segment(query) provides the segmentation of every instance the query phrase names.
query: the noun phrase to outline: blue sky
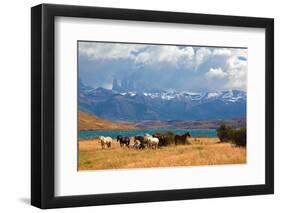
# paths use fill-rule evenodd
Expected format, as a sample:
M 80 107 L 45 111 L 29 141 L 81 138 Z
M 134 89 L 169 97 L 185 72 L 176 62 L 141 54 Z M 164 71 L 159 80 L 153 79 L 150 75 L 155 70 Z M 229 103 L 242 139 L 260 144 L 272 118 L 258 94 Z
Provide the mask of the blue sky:
M 123 43 L 84 42 L 79 42 L 79 77 L 83 83 L 94 88 L 101 87 L 111 89 L 113 80 L 114 79 L 120 80 L 125 79 L 136 82 L 139 88 L 156 88 L 166 90 L 189 91 L 199 92 L 204 91 L 212 91 L 232 89 L 246 90 L 247 78 L 247 49 L 243 48 L 218 48 L 210 47 L 188 46 L 158 45 L 133 44 Z

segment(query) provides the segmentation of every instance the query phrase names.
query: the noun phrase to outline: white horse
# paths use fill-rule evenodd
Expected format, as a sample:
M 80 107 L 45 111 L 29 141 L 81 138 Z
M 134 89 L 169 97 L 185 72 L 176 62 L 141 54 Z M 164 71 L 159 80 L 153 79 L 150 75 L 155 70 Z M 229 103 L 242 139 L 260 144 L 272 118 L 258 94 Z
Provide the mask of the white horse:
M 148 148 L 154 149 L 153 148 L 157 149 L 159 144 L 159 139 L 155 137 L 149 136 L 144 136 L 144 139 L 147 143 Z
M 136 149 L 140 149 L 141 145 L 141 142 L 137 139 L 135 139 L 134 144 L 134 148 Z
M 134 137 L 130 137 L 130 141 L 128 147 L 130 149 L 139 149 L 141 144 L 141 142 Z
M 129 149 L 133 149 L 135 144 L 135 137 L 130 137 L 130 139 L 128 147 Z
M 109 137 L 100 136 L 99 139 L 100 139 L 99 143 L 101 144 L 102 149 L 103 149 L 107 146 L 109 149 L 111 147 L 112 139 L 113 138 Z

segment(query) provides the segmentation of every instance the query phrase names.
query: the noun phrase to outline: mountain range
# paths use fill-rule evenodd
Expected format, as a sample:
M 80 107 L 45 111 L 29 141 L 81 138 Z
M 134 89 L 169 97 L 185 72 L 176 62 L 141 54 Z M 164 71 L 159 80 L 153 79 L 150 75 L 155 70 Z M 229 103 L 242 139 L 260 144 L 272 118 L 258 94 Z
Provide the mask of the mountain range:
M 167 91 L 155 89 L 143 92 L 129 91 L 130 90 L 120 92 L 113 89 L 106 89 L 101 87 L 93 88 L 83 85 L 79 80 L 79 111 L 85 112 L 105 119 L 116 121 L 123 121 L 136 122 L 146 120 L 198 120 L 219 119 L 246 118 L 246 92 L 238 90 L 231 90 L 211 92 L 205 92 L 199 93 L 189 92 Z

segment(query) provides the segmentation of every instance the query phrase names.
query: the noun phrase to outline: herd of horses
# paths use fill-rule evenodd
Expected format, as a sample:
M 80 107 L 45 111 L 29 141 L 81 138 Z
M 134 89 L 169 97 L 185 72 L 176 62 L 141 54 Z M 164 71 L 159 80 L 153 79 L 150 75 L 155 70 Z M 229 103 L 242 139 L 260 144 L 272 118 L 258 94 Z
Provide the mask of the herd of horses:
M 162 146 L 166 146 L 168 143 L 168 137 L 164 135 L 158 134 L 149 135 L 151 134 L 145 134 L 143 135 L 138 135 L 131 137 L 119 135 L 116 138 L 116 142 L 120 143 L 120 147 L 126 147 L 136 149 L 143 149 L 148 148 L 153 149 L 157 149 Z M 186 132 L 185 134 L 179 135 L 175 135 L 174 137 L 174 141 L 175 145 L 184 144 L 185 144 L 186 141 L 188 137 L 191 137 L 190 133 Z M 103 149 L 107 147 L 108 148 L 110 148 L 113 141 L 114 140 L 110 137 L 99 136 L 99 143 L 101 144 L 101 148 Z

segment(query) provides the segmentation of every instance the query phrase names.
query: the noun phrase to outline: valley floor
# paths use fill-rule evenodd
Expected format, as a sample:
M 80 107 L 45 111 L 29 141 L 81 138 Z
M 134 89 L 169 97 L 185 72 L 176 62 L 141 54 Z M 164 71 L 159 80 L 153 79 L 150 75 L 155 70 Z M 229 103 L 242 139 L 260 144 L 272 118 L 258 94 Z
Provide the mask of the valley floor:
M 100 145 L 97 139 L 87 140 L 80 140 L 78 146 L 78 160 L 79 158 L 78 166 L 78 170 L 90 170 L 113 169 L 139 168 L 160 167 L 185 166 L 211 165 L 232 164 L 242 164 L 246 163 L 246 148 L 237 147 L 229 143 L 220 143 L 218 138 L 190 138 L 191 145 L 183 145 L 162 147 L 157 150 L 146 149 L 144 150 L 134 150 L 126 148 L 120 148 L 119 144 L 114 140 L 111 148 L 102 150 Z

